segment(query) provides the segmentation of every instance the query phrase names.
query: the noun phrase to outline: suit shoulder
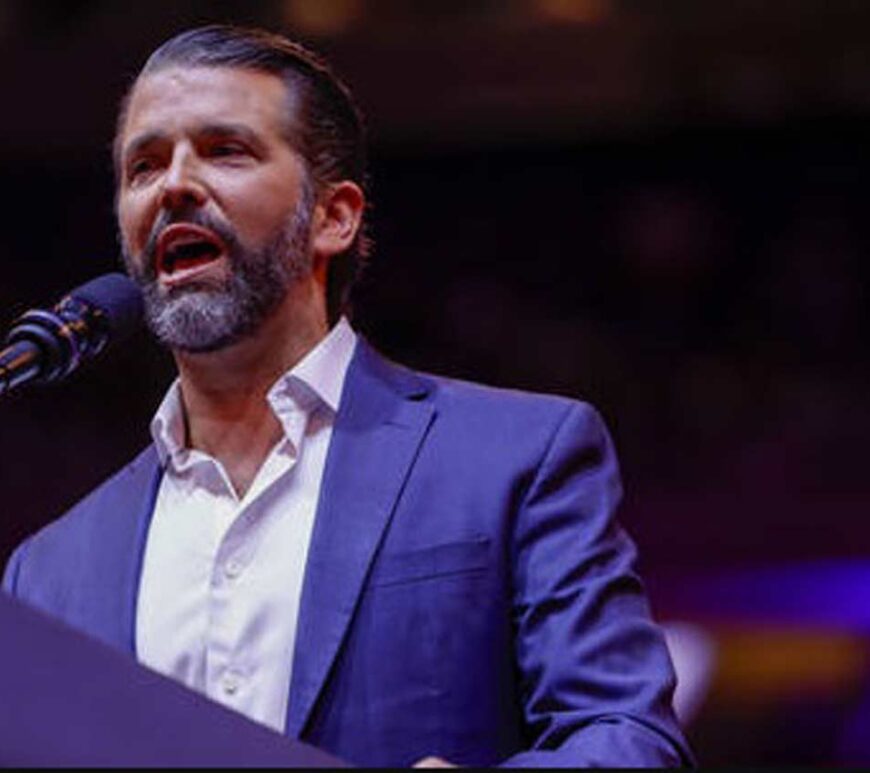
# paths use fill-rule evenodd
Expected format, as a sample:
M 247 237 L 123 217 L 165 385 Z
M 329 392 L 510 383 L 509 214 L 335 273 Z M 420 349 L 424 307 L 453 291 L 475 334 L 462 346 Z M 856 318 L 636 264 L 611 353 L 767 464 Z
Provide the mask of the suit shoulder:
M 600 421 L 600 416 L 595 408 L 585 400 L 556 395 L 495 386 L 413 369 L 383 356 L 364 341 L 359 348 L 360 359 L 364 364 L 365 370 L 376 375 L 377 379 L 389 384 L 397 392 L 413 399 L 431 399 L 439 409 L 459 414 L 464 413 L 486 417 L 508 415 L 546 422 L 560 421 L 571 415 L 590 417 L 594 421 Z
M 612 440 L 608 427 L 598 410 L 590 403 L 582 399 L 494 386 L 426 373 L 417 373 L 420 379 L 429 383 L 429 395 L 436 409 L 439 423 L 454 437 L 473 444 L 479 448 L 489 446 L 493 451 L 507 444 L 517 448 L 531 449 L 533 455 L 542 455 L 557 438 L 563 438 L 570 445 L 579 447 L 591 444 L 597 446 L 611 446 Z
M 106 521 L 118 515 L 117 503 L 123 502 L 131 490 L 149 485 L 158 467 L 157 456 L 153 446 L 148 446 L 133 459 L 93 489 L 62 515 L 45 526 L 26 540 L 19 549 L 26 547 L 28 553 L 37 552 L 52 552 L 58 549 L 73 549 L 80 543 L 89 541 L 107 525 Z
M 428 379 L 434 384 L 437 402 L 442 405 L 471 413 L 483 411 L 487 414 L 498 416 L 507 414 L 532 421 L 547 423 L 562 423 L 569 415 L 588 416 L 594 420 L 599 418 L 599 413 L 593 405 L 580 397 L 572 398 L 561 395 L 494 386 L 432 374 L 420 374 L 424 378 Z

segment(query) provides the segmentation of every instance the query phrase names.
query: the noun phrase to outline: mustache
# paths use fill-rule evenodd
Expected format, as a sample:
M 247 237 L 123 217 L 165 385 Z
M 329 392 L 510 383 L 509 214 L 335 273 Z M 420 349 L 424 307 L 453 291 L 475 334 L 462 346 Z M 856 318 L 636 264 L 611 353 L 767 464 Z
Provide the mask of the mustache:
M 190 224 L 209 229 L 217 235 L 225 244 L 230 258 L 236 254 L 239 244 L 237 235 L 233 228 L 226 222 L 212 215 L 197 209 L 190 209 L 170 212 L 164 209 L 160 212 L 153 225 L 141 254 L 140 266 L 145 279 L 152 281 L 157 279 L 157 248 L 160 235 L 164 229 L 170 225 L 181 223 Z

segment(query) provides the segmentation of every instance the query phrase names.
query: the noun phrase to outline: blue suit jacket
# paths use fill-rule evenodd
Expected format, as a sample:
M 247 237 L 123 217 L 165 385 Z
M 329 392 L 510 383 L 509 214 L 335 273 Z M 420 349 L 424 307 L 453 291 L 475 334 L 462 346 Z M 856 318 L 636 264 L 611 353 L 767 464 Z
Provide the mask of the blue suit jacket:
M 402 766 L 434 753 L 461 764 L 585 765 L 663 765 L 690 761 L 670 707 L 673 674 L 662 636 L 650 619 L 641 585 L 633 572 L 634 546 L 611 517 L 621 495 L 616 461 L 607 432 L 592 407 L 565 399 L 498 390 L 413 373 L 385 361 L 361 341 L 348 373 L 326 465 L 304 581 L 286 731 L 358 764 Z M 122 650 L 135 653 L 134 620 L 143 548 L 161 474 L 155 450 L 151 447 L 61 518 L 22 544 L 8 564 L 3 586 L 11 594 Z

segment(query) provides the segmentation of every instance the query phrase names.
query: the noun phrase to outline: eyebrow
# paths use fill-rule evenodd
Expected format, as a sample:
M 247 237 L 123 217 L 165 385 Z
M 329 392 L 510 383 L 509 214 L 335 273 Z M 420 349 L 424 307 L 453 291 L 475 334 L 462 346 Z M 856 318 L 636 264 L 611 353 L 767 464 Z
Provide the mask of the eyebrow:
M 129 142 L 123 147 L 120 160 L 124 163 L 131 157 L 135 155 L 145 147 L 168 137 L 164 132 L 156 131 L 149 131 L 139 135 Z
M 196 128 L 194 135 L 208 139 L 229 138 L 237 138 L 251 145 L 256 149 L 263 151 L 264 144 L 257 134 L 245 124 L 229 122 L 205 124 Z M 163 141 L 168 139 L 169 135 L 165 132 L 158 130 L 151 130 L 143 133 L 131 140 L 124 148 L 122 154 L 122 161 L 126 162 L 130 157 L 134 156 L 144 148 L 152 144 Z
M 213 123 L 202 126 L 197 130 L 196 134 L 210 139 L 223 138 L 237 138 L 257 148 L 263 148 L 263 143 L 259 136 L 247 125 L 239 123 Z

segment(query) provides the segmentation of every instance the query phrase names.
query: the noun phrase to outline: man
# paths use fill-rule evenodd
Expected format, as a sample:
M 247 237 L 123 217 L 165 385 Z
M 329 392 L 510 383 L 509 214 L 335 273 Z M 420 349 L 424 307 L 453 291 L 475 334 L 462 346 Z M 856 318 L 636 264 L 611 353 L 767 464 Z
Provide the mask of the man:
M 178 35 L 152 54 L 123 103 L 116 140 L 117 210 L 125 264 L 144 292 L 150 327 L 175 356 L 179 377 L 155 415 L 152 447 L 64 516 L 18 548 L 4 576 L 6 590 L 258 721 L 360 764 L 399 766 L 433 756 L 460 765 L 666 765 L 690 761 L 669 705 L 673 678 L 667 653 L 632 569 L 634 547 L 612 519 L 620 493 L 615 457 L 606 431 L 590 406 L 558 398 L 500 391 L 410 372 L 384 360 L 355 334 L 339 310 L 346 283 L 364 253 L 365 170 L 362 122 L 346 88 L 311 53 L 279 37 L 256 31 L 211 26 Z

